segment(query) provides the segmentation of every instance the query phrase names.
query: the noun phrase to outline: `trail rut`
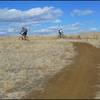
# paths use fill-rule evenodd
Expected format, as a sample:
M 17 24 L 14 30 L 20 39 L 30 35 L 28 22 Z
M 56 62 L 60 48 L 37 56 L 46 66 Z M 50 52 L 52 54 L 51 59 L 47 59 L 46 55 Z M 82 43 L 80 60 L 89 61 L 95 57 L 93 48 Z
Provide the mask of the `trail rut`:
M 92 45 L 85 43 L 73 43 L 76 48 L 77 53 L 78 53 L 76 57 L 74 58 L 74 62 L 70 65 L 70 69 L 68 70 L 67 71 L 67 67 L 62 70 L 58 73 L 50 80 L 49 81 L 44 90 L 45 91 L 33 91 L 29 94 L 28 94 L 26 98 L 34 98 L 51 99 L 84 99 L 92 99 L 96 96 L 96 92 L 100 90 L 96 85 L 100 84 L 99 78 L 100 68 L 99 70 L 100 62 L 100 49 L 92 46 Z

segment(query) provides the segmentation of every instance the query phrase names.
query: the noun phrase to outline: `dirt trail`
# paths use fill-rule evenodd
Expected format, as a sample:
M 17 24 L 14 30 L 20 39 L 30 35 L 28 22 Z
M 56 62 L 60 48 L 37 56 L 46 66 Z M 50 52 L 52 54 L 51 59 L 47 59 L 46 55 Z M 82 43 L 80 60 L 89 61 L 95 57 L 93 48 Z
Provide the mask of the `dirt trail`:
M 61 99 L 59 98 L 73 99 L 71 98 L 78 99 L 90 99 L 95 97 L 96 95 L 96 91 L 100 90 L 94 86 L 97 85 L 100 83 L 98 79 L 99 79 L 99 77 L 98 73 L 100 73 L 100 69 L 98 67 L 98 63 L 100 67 L 100 49 L 96 48 L 91 45 L 84 43 L 74 43 L 75 48 L 76 46 L 76 50 L 78 53 L 79 54 L 75 57 L 74 62 L 71 66 L 70 64 L 70 70 L 67 70 L 67 67 L 60 72 L 51 79 L 46 86 L 44 90 L 45 91 L 39 91 L 35 92 L 33 91 L 26 97 L 29 98 L 46 98 L 52 99 L 57 98 Z

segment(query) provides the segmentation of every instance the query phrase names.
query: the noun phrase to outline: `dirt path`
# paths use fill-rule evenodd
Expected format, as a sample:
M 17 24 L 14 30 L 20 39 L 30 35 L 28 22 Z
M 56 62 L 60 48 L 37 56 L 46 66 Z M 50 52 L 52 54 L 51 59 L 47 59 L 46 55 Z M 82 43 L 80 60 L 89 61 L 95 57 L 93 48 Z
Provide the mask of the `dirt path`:
M 81 99 L 79 98 L 87 99 L 94 98 L 96 95 L 96 91 L 100 90 L 94 86 L 97 85 L 100 83 L 98 79 L 99 79 L 98 73 L 100 73 L 100 71 L 98 67 L 98 63 L 100 67 L 100 49 L 98 49 L 94 47 L 91 45 L 84 43 L 74 43 L 74 46 L 76 46 L 76 51 L 77 49 L 78 54 L 75 58 L 74 62 L 71 66 L 71 69 L 66 71 L 67 67 L 61 71 L 61 72 L 54 76 L 54 78 L 49 81 L 44 90 L 45 91 L 39 91 L 35 92 L 33 91 L 26 97 L 29 98 L 50 98 L 48 99 L 55 98 L 63 98 L 70 99 L 68 98 Z

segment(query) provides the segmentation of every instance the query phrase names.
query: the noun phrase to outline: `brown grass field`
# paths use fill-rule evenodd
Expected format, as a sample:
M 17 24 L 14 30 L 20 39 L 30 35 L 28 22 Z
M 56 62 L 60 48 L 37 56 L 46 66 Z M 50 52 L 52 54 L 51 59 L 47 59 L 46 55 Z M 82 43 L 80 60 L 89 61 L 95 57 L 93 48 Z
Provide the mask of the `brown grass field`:
M 29 98 L 27 99 L 34 98 L 47 98 L 49 99 L 54 98 L 52 99 L 64 98 L 68 99 L 69 98 L 74 98 L 78 99 L 79 98 L 100 98 L 99 87 L 99 77 L 100 56 L 100 52 L 99 48 L 100 46 L 100 39 L 86 38 L 76 39 L 78 38 L 72 38 L 70 39 L 66 37 L 67 38 L 62 39 L 58 39 L 55 37 L 44 37 L 40 36 L 40 37 L 36 36 L 38 37 L 29 37 L 29 41 L 24 41 L 18 40 L 18 37 L 0 37 L 0 98 L 3 99 L 14 99 Z

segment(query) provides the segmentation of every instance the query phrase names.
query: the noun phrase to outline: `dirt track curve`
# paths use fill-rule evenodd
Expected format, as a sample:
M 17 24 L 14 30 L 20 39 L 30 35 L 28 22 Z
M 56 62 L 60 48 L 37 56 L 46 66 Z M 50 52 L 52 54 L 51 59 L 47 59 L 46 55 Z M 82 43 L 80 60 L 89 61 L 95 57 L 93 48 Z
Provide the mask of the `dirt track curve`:
M 75 48 L 76 46 L 76 52 L 77 50 L 78 54 L 74 59 L 74 62 L 70 65 L 70 69 L 68 71 L 66 66 L 66 68 L 65 68 L 51 79 L 46 86 L 44 90 L 45 91 L 33 91 L 25 98 L 40 98 L 45 99 L 43 98 L 50 99 L 62 99 L 60 98 L 65 99 L 63 98 L 70 99 L 89 99 L 93 98 L 92 99 L 96 96 L 96 92 L 99 90 L 100 90 L 99 88 L 96 88 L 96 85 L 100 84 L 99 76 L 100 71 L 99 66 L 100 68 L 100 49 L 98 48 L 96 48 L 89 44 L 85 43 L 74 43 Z

